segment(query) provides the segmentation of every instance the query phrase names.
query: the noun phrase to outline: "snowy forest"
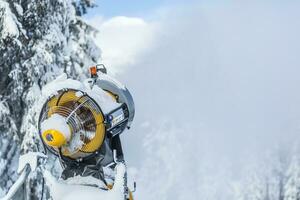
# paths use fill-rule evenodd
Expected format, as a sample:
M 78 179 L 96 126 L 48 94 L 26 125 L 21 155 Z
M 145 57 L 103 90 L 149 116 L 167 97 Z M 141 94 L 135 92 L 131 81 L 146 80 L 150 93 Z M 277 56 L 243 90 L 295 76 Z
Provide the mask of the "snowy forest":
M 238 3 L 230 6 L 190 6 L 159 10 L 158 22 L 145 24 L 136 21 L 144 31 L 149 29 L 154 36 L 149 39 L 149 45 L 138 60 L 114 75 L 125 83 L 132 91 L 136 106 L 137 117 L 130 131 L 123 135 L 125 156 L 128 160 L 130 184 L 137 181 L 136 199 L 148 200 L 153 199 L 170 200 L 180 199 L 211 200 L 300 200 L 300 171 L 299 126 L 300 122 L 299 89 L 300 82 L 298 53 L 300 49 L 298 13 L 299 4 L 294 2 L 284 6 L 270 3 L 262 5 L 257 1 L 254 5 Z M 93 0 L 0 0 L 0 196 L 0 200 L 18 178 L 17 169 L 19 156 L 28 152 L 42 151 L 42 145 L 39 138 L 37 125 L 41 106 L 42 88 L 63 73 L 74 79 L 81 81 L 88 77 L 88 67 L 102 62 L 107 49 L 101 44 L 101 31 L 110 26 L 97 26 L 96 22 L 84 17 L 98 6 Z M 23 199 L 52 199 L 48 196 L 40 194 L 44 186 L 42 173 L 38 170 L 29 176 L 19 196 Z M 141 43 L 148 44 L 138 32 L 127 41 L 140 39 Z M 117 27 L 117 34 L 107 33 L 113 37 L 125 35 L 120 29 L 125 23 Z M 138 30 L 132 25 L 133 32 Z M 121 54 L 128 55 L 125 50 Z
M 0 109 L 1 128 L 0 141 L 1 153 L 0 158 L 1 193 L 5 192 L 12 184 L 17 177 L 16 170 L 16 163 L 20 154 L 30 151 L 36 151 L 40 148 L 38 140 L 37 129 L 37 116 L 40 108 L 36 104 L 41 94 L 41 89 L 45 84 L 64 72 L 73 77 L 79 79 L 87 74 L 84 67 L 94 64 L 98 59 L 100 55 L 100 51 L 93 42 L 92 35 L 97 31 L 85 23 L 81 18 L 93 4 L 89 0 L 75 1 L 54 1 L 50 0 L 40 1 L 4 1 L 0 0 L 0 9 L 1 65 L 0 73 L 2 76 L 1 80 Z M 28 182 L 29 192 L 29 199 L 35 199 L 35 191 L 37 184 L 35 180 Z

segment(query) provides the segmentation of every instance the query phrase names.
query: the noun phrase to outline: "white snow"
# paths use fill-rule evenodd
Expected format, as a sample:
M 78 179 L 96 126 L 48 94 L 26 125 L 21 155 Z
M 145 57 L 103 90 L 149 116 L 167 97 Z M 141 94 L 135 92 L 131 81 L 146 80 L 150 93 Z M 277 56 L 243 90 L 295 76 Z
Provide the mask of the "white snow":
M 22 6 L 16 3 L 14 3 L 14 6 L 16 10 L 19 15 L 23 16 L 23 8 L 21 7 Z
M 81 134 L 76 134 L 78 133 L 74 134 L 73 134 L 71 139 L 68 144 L 69 145 L 66 145 L 62 148 L 66 148 L 70 153 L 74 153 L 78 151 L 79 148 L 80 150 L 85 143 L 82 141 Z
M 7 163 L 7 160 L 0 158 L 0 175 L 2 175 L 4 170 Z
M 4 190 L 0 187 L 0 196 L 4 196 L 5 194 Z
M 54 114 L 49 117 L 49 118 L 42 122 L 41 127 L 42 132 L 47 131 L 45 130 L 53 129 L 57 130 L 63 134 L 68 141 L 71 137 L 71 131 L 69 126 L 66 121 L 66 118 L 58 114 Z
M 76 97 L 80 97 L 83 96 L 83 93 L 80 91 L 79 91 L 75 93 Z
M 20 173 L 21 173 L 23 169 L 24 169 L 27 164 L 29 164 L 32 171 L 35 171 L 38 166 L 38 159 L 41 158 L 46 158 L 46 155 L 42 153 L 38 152 L 27 152 L 29 153 L 20 156 L 19 159 L 19 163 L 17 172 Z
M 42 93 L 44 97 L 48 97 L 57 93 L 57 91 L 64 89 L 72 89 L 79 90 L 86 93 L 95 100 L 105 114 L 109 113 L 112 110 L 118 107 L 120 103 L 116 103 L 110 95 L 96 85 L 93 86 L 93 88 L 90 88 L 88 82 L 87 84 L 88 79 L 84 82 L 76 81 L 78 80 L 68 79 L 66 74 L 62 73 L 64 74 L 61 75 L 53 81 L 45 86 L 42 91 Z
M 46 97 L 57 94 L 57 91 L 61 90 L 66 88 L 79 90 L 83 91 L 85 89 L 84 85 L 80 82 L 75 80 L 69 79 L 68 79 L 66 74 L 64 73 L 59 76 L 53 81 L 43 87 L 42 91 L 42 95 Z
M 103 190 L 99 188 L 95 187 L 80 185 L 86 183 L 86 180 L 82 179 L 78 177 L 73 178 L 70 180 L 62 181 L 64 180 L 57 180 L 53 177 L 49 171 L 45 171 L 44 174 L 45 180 L 47 185 L 50 189 L 50 193 L 53 200 L 81 200 L 85 199 L 92 200 L 124 200 L 124 177 L 126 168 L 124 164 L 118 164 L 116 168 L 116 175 L 114 185 L 112 189 L 107 191 Z M 95 180 L 92 181 L 95 183 Z M 73 180 L 78 180 L 76 181 Z
M 7 105 L 5 101 L 0 101 L 0 120 L 0 124 L 2 124 L 1 122 L 3 121 L 2 119 L 6 116 L 10 114 L 10 112 Z
M 17 21 L 15 16 L 11 11 L 7 2 L 0 0 L 0 10 L 4 9 L 4 14 L 2 18 L 3 22 L 3 27 L 5 27 L 6 28 L 2 28 L 1 33 L 3 38 L 10 36 L 14 36 L 18 37 L 19 36 L 19 32 L 17 24 Z
M 110 95 L 99 87 L 95 85 L 92 89 L 90 89 L 86 90 L 87 94 L 94 99 L 101 108 L 103 112 L 103 113 L 107 114 L 108 113 L 119 106 L 120 104 L 115 102 L 111 95 Z
M 70 178 L 65 181 L 64 182 L 69 185 L 93 185 L 100 188 L 104 188 L 106 187 L 104 183 L 101 180 L 90 176 L 86 177 L 79 176 L 75 176 Z

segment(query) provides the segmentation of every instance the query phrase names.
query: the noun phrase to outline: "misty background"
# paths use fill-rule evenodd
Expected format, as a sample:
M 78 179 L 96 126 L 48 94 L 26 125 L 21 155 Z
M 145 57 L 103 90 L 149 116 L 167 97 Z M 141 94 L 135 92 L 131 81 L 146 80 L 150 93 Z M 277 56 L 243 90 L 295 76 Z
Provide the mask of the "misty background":
M 173 6 L 164 6 L 147 13 L 142 17 L 123 16 L 107 17 L 93 15 L 88 17 L 88 22 L 99 27 L 100 32 L 96 40 L 102 51 L 102 59 L 112 74 L 126 84 L 132 93 L 136 104 L 136 118 L 131 130 L 122 135 L 127 160 L 131 175 L 138 182 L 137 199 L 237 199 L 236 195 L 240 189 L 244 178 L 250 168 L 257 172 L 266 166 L 272 166 L 272 160 L 276 160 L 279 154 L 287 159 L 291 153 L 296 151 L 299 139 L 300 125 L 299 65 L 300 39 L 299 3 L 295 1 L 270 1 L 260 2 L 246 1 L 242 2 L 234 1 L 221 2 L 217 1 L 193 1 Z

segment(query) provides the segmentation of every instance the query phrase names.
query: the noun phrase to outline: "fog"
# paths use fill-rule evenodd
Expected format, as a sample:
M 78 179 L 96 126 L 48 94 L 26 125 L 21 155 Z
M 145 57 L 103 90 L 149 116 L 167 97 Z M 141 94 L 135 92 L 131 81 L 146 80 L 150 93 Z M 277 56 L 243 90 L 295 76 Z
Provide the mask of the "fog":
M 153 16 L 146 16 L 139 25 L 135 22 L 130 37 L 123 26 L 111 26 L 105 25 L 99 35 L 99 47 L 105 41 L 111 41 L 112 47 L 107 43 L 102 47 L 103 59 L 109 64 L 120 55 L 124 62 L 111 67 L 115 77 L 125 83 L 132 93 L 136 104 L 136 118 L 131 130 L 123 134 L 125 153 L 130 169 L 130 173 L 138 182 L 137 199 L 232 199 L 232 183 L 240 179 L 243 169 L 264 159 L 267 154 L 283 149 L 288 151 L 299 140 L 300 122 L 300 96 L 299 92 L 300 78 L 300 56 L 300 22 L 299 3 L 290 1 L 283 3 L 278 2 L 254 3 L 240 3 L 234 1 L 230 3 L 211 3 L 201 2 L 186 6 L 165 7 L 153 12 Z M 114 58 L 110 60 L 106 52 L 115 53 Z M 118 19 L 103 19 L 107 23 Z M 131 18 L 122 18 L 131 22 Z M 113 42 L 118 35 L 118 42 Z M 95 23 L 96 19 L 90 20 Z

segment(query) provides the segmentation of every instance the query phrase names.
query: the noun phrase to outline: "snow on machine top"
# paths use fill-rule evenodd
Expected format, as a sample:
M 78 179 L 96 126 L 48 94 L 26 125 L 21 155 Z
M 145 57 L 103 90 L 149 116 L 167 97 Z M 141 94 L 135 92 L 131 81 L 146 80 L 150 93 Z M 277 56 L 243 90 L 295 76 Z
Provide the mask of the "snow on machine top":
M 45 86 L 44 87 L 42 91 L 42 95 L 47 98 L 57 94 L 58 91 L 66 89 L 71 89 L 78 90 L 85 93 L 94 99 L 101 108 L 104 114 L 108 113 L 112 110 L 120 106 L 120 103 L 114 101 L 112 96 L 96 85 L 95 84 L 92 88 L 89 83 L 90 79 L 86 79 L 83 83 L 77 80 L 69 79 L 65 73 L 63 73 L 63 74 L 59 76 L 53 81 Z M 76 95 L 82 95 L 78 93 L 77 93 Z M 117 85 L 121 85 L 120 83 Z

